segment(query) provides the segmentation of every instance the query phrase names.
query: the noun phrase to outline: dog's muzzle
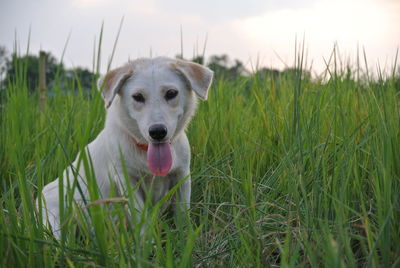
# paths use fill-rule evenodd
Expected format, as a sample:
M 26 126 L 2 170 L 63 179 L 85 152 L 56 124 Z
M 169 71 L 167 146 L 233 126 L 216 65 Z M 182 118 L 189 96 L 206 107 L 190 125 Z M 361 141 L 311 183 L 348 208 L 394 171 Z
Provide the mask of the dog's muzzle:
M 165 125 L 161 124 L 155 124 L 151 126 L 150 126 L 149 130 L 149 134 L 151 138 L 155 141 L 161 142 L 159 141 L 161 141 L 166 137 L 167 133 L 167 129 Z

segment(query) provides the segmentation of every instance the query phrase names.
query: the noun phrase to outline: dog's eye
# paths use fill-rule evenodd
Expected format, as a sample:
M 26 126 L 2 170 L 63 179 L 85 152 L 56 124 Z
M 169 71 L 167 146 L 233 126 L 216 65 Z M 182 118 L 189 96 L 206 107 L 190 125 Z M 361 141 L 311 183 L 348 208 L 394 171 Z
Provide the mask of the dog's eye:
M 132 95 L 132 98 L 137 102 L 143 103 L 145 102 L 145 98 L 144 97 L 141 93 L 137 93 L 137 94 Z
M 168 101 L 173 99 L 178 95 L 178 91 L 174 89 L 170 89 L 166 92 L 165 97 L 165 99 Z

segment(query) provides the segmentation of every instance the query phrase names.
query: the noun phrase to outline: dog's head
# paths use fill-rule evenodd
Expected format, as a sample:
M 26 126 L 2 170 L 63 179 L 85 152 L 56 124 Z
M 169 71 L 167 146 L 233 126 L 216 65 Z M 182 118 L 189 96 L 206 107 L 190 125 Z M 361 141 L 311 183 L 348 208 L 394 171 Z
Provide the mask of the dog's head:
M 170 144 L 184 129 L 194 112 L 196 105 L 195 94 L 202 99 L 207 99 L 208 91 L 212 81 L 213 73 L 210 69 L 192 62 L 159 57 L 152 59 L 139 59 L 129 63 L 124 66 L 111 71 L 99 79 L 98 83 L 103 95 L 107 109 L 114 109 L 118 116 L 115 120 L 119 120 L 121 124 L 138 142 L 149 144 L 148 157 L 149 168 L 155 175 L 164 175 L 168 172 L 172 162 L 170 158 Z

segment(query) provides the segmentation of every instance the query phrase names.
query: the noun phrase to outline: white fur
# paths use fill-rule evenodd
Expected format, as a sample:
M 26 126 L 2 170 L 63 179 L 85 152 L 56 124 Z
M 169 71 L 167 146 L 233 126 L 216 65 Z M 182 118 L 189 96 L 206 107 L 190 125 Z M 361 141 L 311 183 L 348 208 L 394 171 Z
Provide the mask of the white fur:
M 99 86 L 102 90 L 107 109 L 105 127 L 94 140 L 86 147 L 86 151 L 90 157 L 97 182 L 102 198 L 108 198 L 114 185 L 120 196 L 124 196 L 127 188 L 139 185 L 135 191 L 136 202 L 135 206 L 138 210 L 142 209 L 146 197 L 155 203 L 162 199 L 170 189 L 183 179 L 185 180 L 180 187 L 175 198 L 182 205 L 178 205 L 178 210 L 184 210 L 189 207 L 191 189 L 190 172 L 190 149 L 188 140 L 185 132 L 185 128 L 193 115 L 197 104 L 196 94 L 201 98 L 206 99 L 213 74 L 208 68 L 189 62 L 160 57 L 152 59 L 139 59 L 113 71 L 99 79 Z M 173 165 L 169 173 L 164 177 L 157 177 L 147 169 L 146 152 L 137 147 L 133 141 L 146 144 L 152 141 L 148 133 L 149 125 L 163 123 L 168 129 L 167 139 L 171 144 Z M 49 224 L 55 236 L 60 238 L 60 226 L 59 199 L 64 197 L 59 196 L 59 178 L 45 186 L 42 192 L 44 213 L 43 222 Z M 68 191 L 68 185 L 72 186 L 77 179 L 86 201 L 96 201 L 90 199 L 86 185 L 86 173 L 78 155 L 76 159 L 63 173 L 64 193 Z M 173 87 L 179 92 L 176 98 L 171 101 L 165 101 L 165 91 Z M 139 103 L 131 97 L 139 91 L 145 98 L 145 103 Z M 73 195 L 76 202 L 81 205 L 83 199 L 79 190 L 75 189 Z M 130 185 L 126 185 L 123 173 L 123 161 L 126 167 Z M 145 194 L 151 187 L 150 196 Z

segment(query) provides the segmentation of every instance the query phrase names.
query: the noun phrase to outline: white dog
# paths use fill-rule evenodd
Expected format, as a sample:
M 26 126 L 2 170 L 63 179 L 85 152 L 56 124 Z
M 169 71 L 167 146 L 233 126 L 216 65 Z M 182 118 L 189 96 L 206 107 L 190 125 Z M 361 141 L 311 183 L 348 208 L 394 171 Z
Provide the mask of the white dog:
M 174 198 L 182 205 L 177 205 L 178 210 L 184 210 L 189 208 L 191 191 L 190 170 L 190 148 L 185 129 L 195 111 L 197 102 L 196 95 L 202 99 L 207 99 L 208 91 L 212 81 L 213 73 L 210 69 L 195 63 L 161 57 L 151 59 L 138 59 L 112 71 L 99 79 L 98 86 L 103 95 L 107 112 L 105 126 L 96 139 L 86 147 L 86 151 L 90 157 L 94 173 L 102 198 L 108 198 L 112 188 L 117 190 L 119 195 L 123 196 L 127 187 L 135 188 L 135 208 L 139 210 L 143 208 L 146 197 L 150 198 L 153 204 L 162 199 L 171 188 L 184 179 Z M 55 236 L 60 238 L 60 203 L 59 188 L 60 178 L 44 186 L 42 193 L 43 222 L 49 224 Z M 78 204 L 82 204 L 82 200 L 95 201 L 90 199 L 87 187 L 87 174 L 78 156 L 71 166 L 64 171 L 63 176 L 64 193 L 75 184 L 79 183 L 80 189 L 76 186 L 72 197 Z M 125 170 L 128 175 L 128 181 L 124 176 Z

